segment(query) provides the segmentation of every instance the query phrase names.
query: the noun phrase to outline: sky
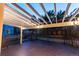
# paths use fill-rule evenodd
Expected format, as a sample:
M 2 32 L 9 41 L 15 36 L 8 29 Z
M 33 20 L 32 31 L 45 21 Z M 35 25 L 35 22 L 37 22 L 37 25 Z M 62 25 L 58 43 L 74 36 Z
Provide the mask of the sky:
M 38 3 L 30 3 L 34 8 L 35 10 L 36 8 L 36 12 L 37 10 L 40 15 L 44 15 L 45 14 L 42 9 Z M 57 12 L 61 10 L 64 11 L 66 9 L 67 3 L 58 3 L 56 4 L 57 10 Z M 33 12 L 23 3 L 17 3 L 18 5 L 27 11 L 31 14 L 37 16 L 37 15 Z M 44 6 L 46 10 L 47 11 L 55 9 L 54 8 L 54 4 L 52 3 L 45 3 Z M 68 14 L 69 16 L 70 12 L 74 10 L 74 9 L 79 7 L 78 5 L 79 5 L 78 3 L 72 3 L 69 10 Z M 26 14 L 21 11 L 17 8 L 16 8 L 12 5 L 10 3 L 10 7 L 17 9 L 18 11 L 26 15 Z M 28 15 L 27 14 L 27 16 L 28 16 Z

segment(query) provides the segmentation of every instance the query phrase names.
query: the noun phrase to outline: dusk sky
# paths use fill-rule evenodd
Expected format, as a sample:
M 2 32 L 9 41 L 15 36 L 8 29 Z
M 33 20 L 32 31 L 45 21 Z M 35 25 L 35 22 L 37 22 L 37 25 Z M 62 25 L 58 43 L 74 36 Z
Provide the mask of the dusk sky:
M 38 3 L 30 3 L 36 10 L 37 11 L 38 11 L 40 15 L 44 15 L 45 14 Z M 56 4 L 57 8 L 57 12 L 60 10 L 65 10 L 67 5 L 67 3 L 58 3 Z M 36 16 L 38 16 L 34 13 L 27 7 L 26 6 L 24 3 L 18 3 L 19 7 L 20 6 L 31 14 Z M 54 9 L 54 4 L 52 3 L 46 3 L 44 4 L 46 11 L 48 11 Z M 70 14 L 70 12 L 74 10 L 76 8 L 78 8 L 78 3 L 72 3 L 70 9 L 69 8 L 69 13 L 68 14 Z M 14 8 L 15 9 L 24 14 L 22 11 L 16 8 L 12 5 L 10 3 L 10 7 Z M 26 15 L 26 14 L 25 13 L 25 15 Z

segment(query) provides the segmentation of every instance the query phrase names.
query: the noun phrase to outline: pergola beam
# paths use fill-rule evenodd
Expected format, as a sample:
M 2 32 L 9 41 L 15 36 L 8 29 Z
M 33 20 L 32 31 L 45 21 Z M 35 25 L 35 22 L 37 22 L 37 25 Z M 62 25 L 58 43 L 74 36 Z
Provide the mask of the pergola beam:
M 16 24 L 12 22 L 4 22 L 5 26 L 6 25 L 12 26 L 20 28 L 20 25 Z M 23 26 L 23 28 L 27 29 L 28 27 L 28 29 L 32 27 L 29 26 Z
M 9 19 L 11 20 L 7 19 L 4 19 L 4 24 L 9 24 L 7 25 L 12 24 L 11 27 L 12 25 L 15 26 L 13 25 L 18 26 L 22 26 L 16 22 L 15 21 L 14 19 Z
M 5 17 L 4 20 L 4 24 L 17 27 L 23 26 L 21 27 L 25 28 L 34 27 L 32 26 L 29 24 L 30 25 L 25 25 L 25 23 L 23 23 L 20 21 L 21 22 L 17 21 L 20 20 L 16 18 L 9 15 L 8 14 L 6 18 L 6 14 L 4 17 Z
M 20 18 L 16 17 L 12 14 L 8 12 L 5 12 L 6 15 L 9 15 L 5 17 L 10 17 L 14 18 L 14 20 L 20 22 L 24 22 L 19 24 L 23 24 L 28 25 L 26 24 L 31 25 L 33 26 L 35 24 L 31 24 L 27 22 L 27 23 Z M 10 19 L 11 19 L 12 18 L 10 18 Z
M 79 25 L 79 21 L 70 21 L 72 22 L 68 22 L 58 23 L 50 24 L 37 26 L 29 28 L 30 29 L 37 29 L 48 28 L 52 28 L 59 27 L 72 26 Z
M 10 6 L 6 5 L 5 6 L 5 7 L 16 13 L 21 16 L 29 20 L 24 20 L 23 18 L 23 20 L 27 22 L 27 21 L 30 22 L 31 22 L 31 19 L 27 16 L 26 16 L 23 14 L 14 9 L 13 10 Z
M 75 16 L 79 13 L 79 7 L 71 17 L 69 20 L 70 21 L 72 21 Z
M 28 24 L 36 25 L 36 23 L 32 23 L 26 20 L 26 19 L 19 15 L 14 12 L 11 12 L 11 10 L 6 9 L 6 12 L 10 14 L 11 14 L 10 17 L 11 15 L 16 16 L 16 17 L 20 19 L 17 21 L 22 21 L 22 22 L 27 24 L 30 25 Z M 27 21 L 24 21 L 25 20 Z
M 37 11 L 28 3 L 26 3 L 27 7 L 31 9 L 37 16 L 38 14 L 39 19 L 40 17 L 42 21 L 46 24 L 47 24 L 47 23 Z
M 4 20 L 4 24 L 7 23 L 14 24 L 12 25 L 24 26 L 32 26 L 30 25 L 25 24 L 27 23 L 23 23 L 20 21 L 18 20 L 20 19 L 14 18 L 15 17 L 8 15 L 3 16 L 5 17 Z
M 35 19 L 31 14 L 26 11 L 18 5 L 16 3 L 12 3 L 12 5 L 13 5 L 25 13 L 29 16 L 34 19 L 35 22 L 36 21 L 40 24 L 42 24 L 39 20 Z M 34 20 L 30 20 L 32 21 Z
M 22 25 L 20 21 L 20 24 L 19 24 L 13 19 L 4 19 L 4 22 L 3 23 L 7 25 L 16 27 L 20 28 L 21 25 L 23 28 L 28 28 L 33 26 Z
M 56 12 L 56 3 L 54 3 L 54 14 L 56 19 L 56 23 L 57 23 L 57 19 Z
M 0 3 L 0 54 L 1 56 L 1 51 L 2 41 L 2 37 L 3 25 L 3 21 L 4 9 L 4 4 L 2 3 Z
M 50 23 L 52 24 L 52 22 L 44 6 L 41 2 L 40 4 L 41 8 L 42 8 L 46 15 Z
M 30 14 L 18 5 L 15 3 L 10 3 L 15 6 L 19 9 L 23 11 L 25 13 L 30 16 L 33 16 Z
M 68 3 L 66 8 L 64 16 L 62 22 L 64 22 L 65 18 L 68 13 L 68 11 L 71 5 L 71 3 Z

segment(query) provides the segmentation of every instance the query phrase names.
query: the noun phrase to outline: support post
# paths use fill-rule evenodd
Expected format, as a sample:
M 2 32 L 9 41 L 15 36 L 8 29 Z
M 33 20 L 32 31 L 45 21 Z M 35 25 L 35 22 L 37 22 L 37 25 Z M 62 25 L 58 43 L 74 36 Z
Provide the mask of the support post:
M 3 16 L 4 8 L 4 4 L 2 3 L 0 3 L 0 56 L 1 54 L 1 49 L 2 39 L 2 35 L 3 23 Z
M 23 31 L 21 26 L 20 31 L 20 45 L 22 45 L 22 33 Z

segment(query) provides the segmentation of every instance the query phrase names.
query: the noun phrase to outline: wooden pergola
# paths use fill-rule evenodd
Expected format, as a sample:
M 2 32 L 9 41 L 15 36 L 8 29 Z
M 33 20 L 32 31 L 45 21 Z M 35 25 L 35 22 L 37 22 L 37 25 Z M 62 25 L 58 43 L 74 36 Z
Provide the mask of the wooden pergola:
M 56 20 L 55 18 L 56 22 L 57 23 L 53 23 L 48 14 L 43 3 L 39 3 L 40 6 L 46 15 L 48 19 L 48 20 L 50 23 L 49 25 L 44 18 L 38 13 L 40 11 L 36 11 L 34 7 L 30 4 L 29 3 L 25 3 L 26 7 L 27 7 L 33 12 L 40 18 L 40 20 L 35 18 L 28 12 L 17 4 L 15 3 L 9 3 L 15 7 L 15 8 L 9 6 L 11 5 L 7 4 L 1 4 L 0 2 L 0 53 L 1 51 L 2 38 L 2 34 L 3 24 L 9 25 L 13 26 L 18 27 L 21 29 L 20 39 L 20 43 L 22 46 L 22 30 L 25 29 L 35 29 L 44 28 L 59 27 L 70 26 L 79 25 L 79 21 L 72 21 L 75 16 L 79 13 L 79 6 L 77 9 L 71 17 L 68 22 L 64 22 L 64 21 L 68 14 L 69 9 L 71 5 L 71 3 L 68 3 L 65 11 L 64 16 L 61 23 L 58 23 L 57 20 L 57 16 L 56 13 L 57 11 L 56 8 L 57 10 L 56 3 L 54 3 L 54 13 Z M 20 10 L 21 12 L 17 11 Z M 26 14 L 23 14 L 24 12 Z M 23 13 L 21 13 L 22 11 Z

